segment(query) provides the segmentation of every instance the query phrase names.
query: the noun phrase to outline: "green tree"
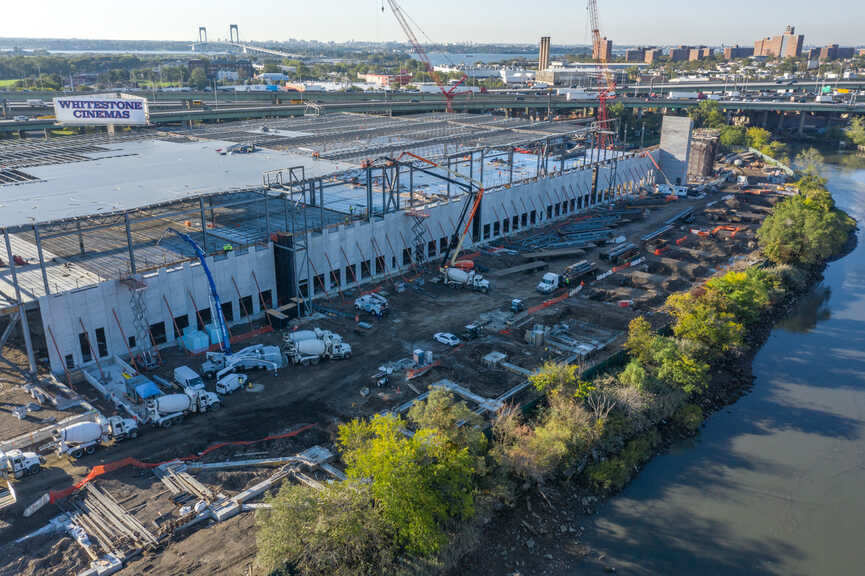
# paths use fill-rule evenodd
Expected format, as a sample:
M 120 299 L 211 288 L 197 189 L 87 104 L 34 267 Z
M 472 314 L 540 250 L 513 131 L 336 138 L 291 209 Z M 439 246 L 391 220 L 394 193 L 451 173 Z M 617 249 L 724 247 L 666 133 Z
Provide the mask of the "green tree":
M 438 387 L 431 390 L 426 400 L 414 403 L 408 413 L 408 418 L 417 428 L 432 430 L 441 435 L 449 441 L 453 447 L 459 448 L 466 447 L 475 458 L 475 468 L 480 474 L 485 468 L 484 460 L 487 447 L 487 439 L 481 427 L 484 422 L 483 418 L 469 409 L 465 402 L 457 401 L 451 392 L 443 388 Z
M 855 145 L 860 146 L 865 146 L 865 117 L 861 116 L 855 116 L 850 119 L 849 126 L 844 131 L 846 138 Z
M 757 233 L 761 250 L 769 259 L 778 264 L 795 264 L 812 265 L 827 259 L 841 249 L 854 225 L 853 221 L 844 213 L 834 208 L 830 193 L 824 188 L 813 188 L 805 194 L 788 198 L 776 205 L 771 213 L 764 221 Z
M 652 329 L 651 325 L 642 315 L 631 320 L 629 324 L 629 337 L 625 344 L 625 347 L 632 357 L 636 358 L 644 366 L 651 364 L 655 340 L 657 335 Z
M 721 145 L 728 149 L 745 146 L 746 144 L 746 132 L 744 127 L 736 126 L 726 126 L 721 129 L 719 141 Z
M 701 100 L 697 107 L 690 110 L 689 115 L 692 119 L 696 128 L 706 128 L 719 129 L 726 125 L 726 119 L 717 102 L 710 100 Z
M 757 127 L 752 127 L 747 129 L 746 134 L 746 144 L 750 147 L 760 150 L 769 144 L 771 140 L 771 133 L 765 129 Z
M 811 147 L 796 154 L 795 165 L 800 172 L 802 177 L 807 177 L 819 187 L 824 187 L 825 181 L 820 177 L 824 163 L 824 159 L 821 153 L 815 147 Z
M 257 535 L 257 562 L 269 574 L 290 566 L 306 576 L 350 576 L 388 573 L 394 568 L 396 552 L 392 527 L 373 504 L 371 487 L 363 482 L 347 481 L 324 486 L 320 491 L 304 485 L 285 483 L 276 496 L 267 500 L 273 508 L 256 513 Z
M 553 362 L 546 362 L 541 368 L 528 378 L 537 391 L 547 394 L 560 390 L 566 387 L 572 387 L 577 382 L 577 366 Z
M 194 89 L 199 90 L 203 90 L 208 84 L 208 80 L 205 72 L 203 68 L 197 67 L 191 71 L 189 78 L 189 83 Z
M 371 421 L 355 420 L 339 427 L 338 444 L 342 450 L 348 477 L 357 480 L 368 479 L 371 483 L 373 497 L 384 518 L 393 526 L 399 542 L 411 552 L 423 556 L 431 556 L 438 552 L 447 541 L 445 528 L 454 521 L 471 517 L 474 513 L 475 477 L 474 459 L 467 448 L 454 446 L 443 434 L 433 429 L 420 428 L 410 438 L 403 434 L 406 424 L 401 418 L 390 415 L 376 415 Z
M 721 276 L 711 279 L 707 284 L 708 288 L 718 292 L 730 302 L 731 310 L 739 321 L 745 324 L 751 324 L 757 321 L 762 313 L 770 304 L 770 286 L 767 273 L 757 268 L 749 268 L 745 271 L 731 271 Z
M 691 293 L 675 293 L 668 298 L 666 304 L 675 321 L 673 328 L 675 336 L 698 346 L 700 356 L 711 358 L 738 347 L 742 344 L 743 326 L 735 321 L 735 316 L 727 310 L 727 300 L 720 294 L 713 291 L 708 291 L 698 296 Z
M 621 382 L 627 385 L 642 389 L 646 388 L 650 382 L 650 376 L 640 361 L 633 357 L 619 375 Z

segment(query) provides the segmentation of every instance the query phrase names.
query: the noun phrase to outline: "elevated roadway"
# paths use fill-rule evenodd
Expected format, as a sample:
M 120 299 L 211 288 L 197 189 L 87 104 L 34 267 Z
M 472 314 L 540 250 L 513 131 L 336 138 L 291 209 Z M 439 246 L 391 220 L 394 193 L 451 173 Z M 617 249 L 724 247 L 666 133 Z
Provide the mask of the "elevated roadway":
M 263 102 L 259 103 L 233 103 L 201 109 L 153 110 L 150 115 L 150 122 L 155 126 L 207 121 L 225 121 L 262 118 L 275 118 L 301 116 L 307 112 L 308 106 L 304 103 L 275 104 Z M 559 96 L 528 96 L 475 95 L 464 97 L 454 99 L 454 109 L 458 111 L 479 112 L 498 110 L 542 111 L 563 112 L 581 109 L 591 109 L 598 105 L 596 99 L 568 100 Z M 405 114 L 444 111 L 446 102 L 441 96 L 428 96 L 424 98 L 401 98 L 389 101 L 358 98 L 351 101 L 324 101 L 317 106 L 320 113 L 345 112 L 388 114 Z M 718 101 L 720 109 L 730 111 L 775 112 L 790 112 L 824 114 L 865 113 L 865 103 L 856 104 L 772 101 Z M 676 110 L 692 108 L 700 103 L 695 100 L 631 98 L 618 98 L 628 109 L 669 109 Z M 0 132 L 41 131 L 57 128 L 53 119 L 23 120 L 0 120 Z

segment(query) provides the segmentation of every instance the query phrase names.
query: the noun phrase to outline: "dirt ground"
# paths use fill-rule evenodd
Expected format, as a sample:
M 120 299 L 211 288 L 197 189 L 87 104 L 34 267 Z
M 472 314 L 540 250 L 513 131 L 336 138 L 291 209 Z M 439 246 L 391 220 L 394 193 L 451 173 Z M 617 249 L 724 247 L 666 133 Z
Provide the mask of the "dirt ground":
M 398 294 L 395 282 L 412 278 L 388 278 L 378 288 L 390 299 L 391 313 L 381 320 L 363 316 L 374 328 L 362 334 L 356 333 L 352 305 L 356 292 L 336 295 L 323 305 L 346 313 L 334 316 L 315 315 L 298 323 L 301 328 L 316 326 L 339 333 L 353 346 L 350 360 L 321 362 L 318 366 L 282 368 L 277 376 L 263 372 L 249 373 L 255 387 L 226 398 L 220 411 L 187 417 L 182 424 L 165 430 L 149 429 L 138 439 L 107 447 L 74 463 L 51 456 L 41 474 L 17 483 L 19 503 L 0 514 L 0 574 L 67 574 L 86 567 L 88 559 L 72 539 L 56 533 L 13 545 L 12 541 L 45 525 L 60 509 L 50 504 L 28 520 L 21 516 L 22 508 L 49 490 L 63 489 L 84 477 L 92 467 L 130 456 L 153 463 L 196 454 L 215 442 L 258 439 L 314 424 L 314 428 L 289 441 L 222 448 L 207 456 L 211 461 L 232 459 L 250 451 L 275 456 L 290 455 L 316 444 L 332 449 L 336 424 L 391 408 L 413 398 L 439 379 L 448 378 L 487 398 L 495 398 L 524 380 L 523 376 L 503 370 L 487 370 L 480 365 L 480 357 L 494 350 L 507 353 L 509 362 L 530 370 L 555 353 L 525 344 L 524 332 L 535 324 L 567 323 L 574 331 L 614 335 L 616 339 L 596 360 L 615 351 L 624 338 L 628 322 L 637 314 L 657 311 L 671 291 L 685 289 L 751 251 L 757 222 L 737 222 L 740 232 L 721 231 L 713 236 L 697 236 L 690 229 L 713 229 L 727 213 L 702 213 L 708 203 L 728 210 L 762 214 L 771 201 L 765 196 L 742 195 L 725 202 L 722 192 L 704 198 L 681 200 L 647 209 L 645 217 L 615 230 L 641 247 L 640 237 L 663 226 L 663 222 L 686 207 L 695 207 L 694 222 L 677 225 L 656 244 L 658 253 L 642 250 L 647 262 L 586 286 L 580 294 L 541 309 L 519 321 L 454 349 L 431 340 L 436 331 L 460 334 L 467 323 L 486 318 L 496 327 L 513 316 L 508 310 L 512 298 L 522 298 L 530 309 L 555 295 L 539 295 L 534 289 L 543 271 L 499 277 L 494 272 L 526 261 L 523 257 L 487 247 L 475 257 L 476 267 L 488 274 L 493 287 L 488 295 L 442 286 L 436 281 L 435 262 Z M 255 554 L 254 513 L 243 513 L 227 522 L 204 526 L 164 543 L 160 550 L 134 560 L 126 572 L 138 574 L 257 574 L 251 564 Z M 97 482 L 152 529 L 152 520 L 173 507 L 158 479 L 149 471 L 130 468 L 101 477 Z M 387 388 L 372 387 L 372 377 L 382 365 L 410 356 L 416 348 L 432 350 L 437 366 L 409 382 L 395 377 Z M 268 469 L 229 473 L 192 474 L 216 490 L 231 495 L 274 471 Z M 173 367 L 186 363 L 197 370 L 202 360 L 175 349 L 162 351 L 163 365 L 155 372 L 170 381 Z M 588 248 L 585 256 L 548 260 L 548 271 L 560 271 L 567 265 L 584 258 L 598 262 L 600 272 L 610 267 L 598 259 L 598 248 Z M 0 392 L 0 408 L 25 401 L 14 392 L 10 386 Z M 248 343 L 280 344 L 280 333 L 268 333 Z M 96 396 L 96 391 L 84 384 L 75 390 L 86 397 Z M 0 432 L 5 431 L 12 414 L 0 413 Z M 3 379 L 15 384 L 14 372 Z

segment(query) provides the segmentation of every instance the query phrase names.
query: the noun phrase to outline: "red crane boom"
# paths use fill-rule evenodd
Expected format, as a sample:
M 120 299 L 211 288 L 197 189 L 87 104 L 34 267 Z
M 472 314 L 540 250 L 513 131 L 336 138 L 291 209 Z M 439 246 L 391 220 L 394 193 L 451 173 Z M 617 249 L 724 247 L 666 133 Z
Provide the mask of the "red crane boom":
M 607 101 L 615 98 L 615 81 L 608 67 L 606 49 L 601 47 L 602 38 L 600 31 L 599 14 L 597 0 L 588 0 L 588 9 L 592 27 L 593 49 L 597 55 L 596 61 L 599 69 L 598 77 L 599 93 L 599 102 L 597 119 L 601 129 L 599 136 L 600 148 L 606 148 L 612 145 L 612 138 L 609 132 L 607 108 Z
M 432 65 L 427 54 L 418 40 L 409 22 L 409 18 L 399 4 L 394 0 L 387 0 L 390 7 L 394 15 L 420 60 L 424 64 L 427 71 L 436 83 L 446 100 L 446 109 L 448 113 L 453 112 L 453 100 L 456 89 L 468 79 L 465 72 L 458 82 L 448 89 Z

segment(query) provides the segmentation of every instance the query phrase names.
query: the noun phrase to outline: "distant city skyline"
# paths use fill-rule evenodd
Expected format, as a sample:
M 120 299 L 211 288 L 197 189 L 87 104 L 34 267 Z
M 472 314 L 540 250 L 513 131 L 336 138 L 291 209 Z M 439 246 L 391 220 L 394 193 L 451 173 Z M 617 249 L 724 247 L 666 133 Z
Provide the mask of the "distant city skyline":
M 295 39 L 329 41 L 406 41 L 385 0 L 328 0 L 278 4 L 256 0 L 245 2 L 211 0 L 205 5 L 157 0 L 141 5 L 97 0 L 75 3 L 56 0 L 43 0 L 37 8 L 18 2 L 4 6 L 0 29 L 0 37 L 69 38 L 127 40 L 194 40 L 199 26 L 207 27 L 209 39 L 228 37 L 228 24 L 238 24 L 241 40 L 261 41 Z M 865 2 L 846 0 L 825 5 L 807 0 L 785 0 L 781 10 L 776 2 L 733 1 L 694 4 L 693 0 L 599 0 L 602 33 L 618 45 L 702 44 L 752 45 L 755 40 L 782 32 L 786 24 L 795 25 L 809 46 L 836 43 L 847 45 L 865 44 L 861 23 L 865 21 Z M 485 2 L 404 0 L 399 3 L 433 42 L 518 43 L 537 43 L 541 36 L 551 36 L 554 50 L 556 44 L 590 44 L 590 31 L 584 1 L 544 0 L 537 2 L 501 0 Z M 422 42 L 428 42 L 423 33 L 417 32 Z

